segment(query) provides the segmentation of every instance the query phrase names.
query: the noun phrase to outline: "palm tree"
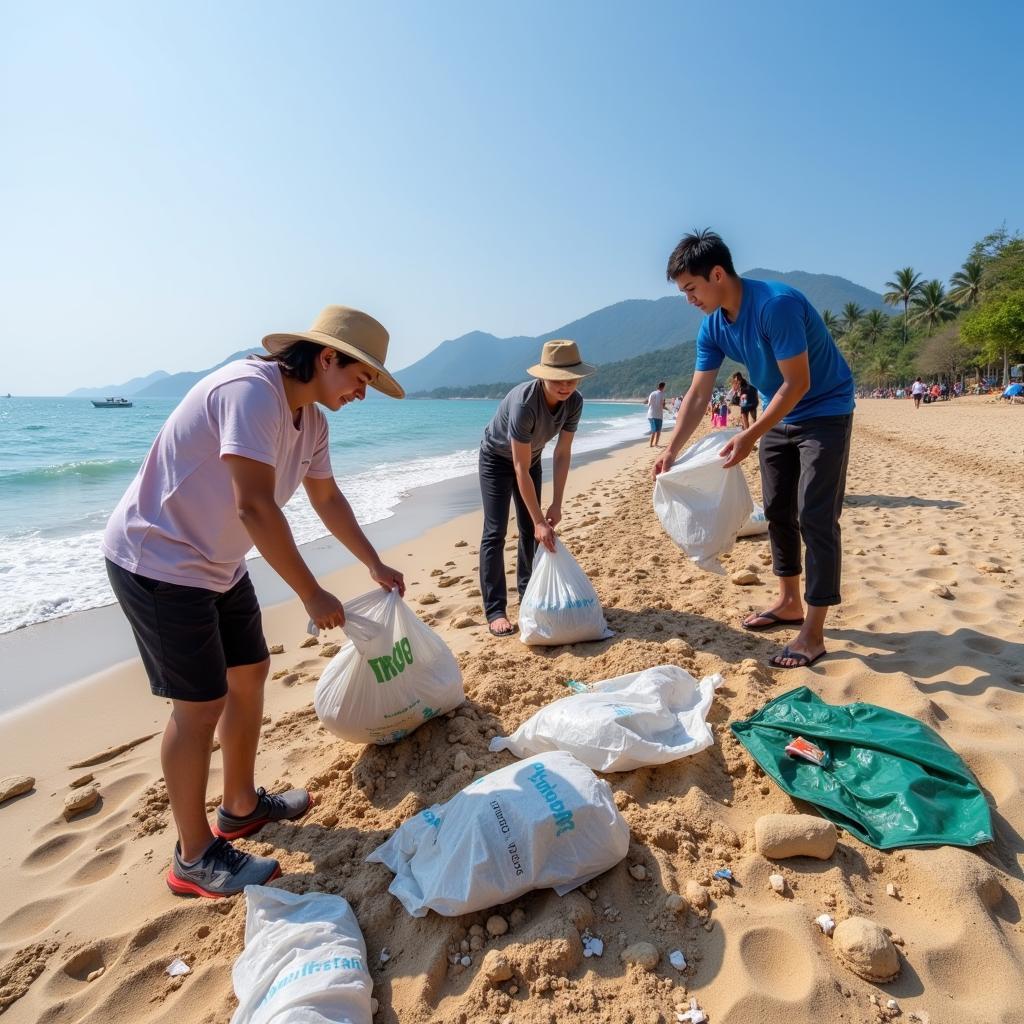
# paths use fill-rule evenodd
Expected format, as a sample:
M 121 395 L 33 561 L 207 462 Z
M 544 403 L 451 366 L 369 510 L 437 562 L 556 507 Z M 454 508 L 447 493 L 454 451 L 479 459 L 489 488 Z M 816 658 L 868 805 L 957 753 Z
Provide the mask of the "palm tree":
M 886 282 L 885 288 L 890 289 L 883 295 L 883 299 L 887 304 L 895 306 L 902 304 L 904 312 L 903 339 L 903 345 L 907 344 L 907 321 L 908 307 L 911 300 L 922 289 L 920 275 L 908 266 L 895 272 L 894 280 Z
M 835 340 L 842 335 L 842 326 L 839 317 L 829 309 L 824 309 L 821 315 L 826 328 Z
M 911 321 L 925 325 L 930 330 L 934 330 L 938 325 L 955 317 L 956 313 L 955 307 L 946 294 L 944 285 L 936 278 L 923 284 L 919 292 L 914 298 L 912 302 L 915 311 L 911 316 Z
M 864 316 L 861 326 L 861 332 L 867 344 L 872 347 L 883 337 L 888 327 L 889 318 L 880 310 L 871 310 Z
M 969 259 L 963 265 L 960 271 L 953 274 L 950 280 L 951 289 L 947 297 L 959 307 L 968 307 L 976 304 L 980 295 L 982 282 L 982 264 L 980 260 Z
M 892 377 L 894 373 L 894 364 L 891 356 L 884 352 L 878 352 L 870 367 L 870 374 L 877 387 L 882 387 L 886 385 Z
M 842 320 L 844 333 L 849 333 L 856 328 L 864 314 L 864 309 L 852 301 L 845 304 L 842 311 Z

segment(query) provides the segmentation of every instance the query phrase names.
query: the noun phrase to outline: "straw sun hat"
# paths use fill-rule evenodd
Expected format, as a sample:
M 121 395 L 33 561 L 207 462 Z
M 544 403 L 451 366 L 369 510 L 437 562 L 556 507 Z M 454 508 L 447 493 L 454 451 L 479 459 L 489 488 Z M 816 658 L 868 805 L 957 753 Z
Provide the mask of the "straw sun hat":
M 550 340 L 543 345 L 540 363 L 528 368 L 527 373 L 538 378 L 550 380 L 578 380 L 596 372 L 596 367 L 582 361 L 576 342 L 569 340 Z
M 297 341 L 306 340 L 329 347 L 355 359 L 376 372 L 376 378 L 370 382 L 371 386 L 391 397 L 404 398 L 404 389 L 384 367 L 389 341 L 388 332 L 377 320 L 365 313 L 345 306 L 329 305 L 323 310 L 307 332 L 271 334 L 263 338 L 262 344 L 269 352 L 276 354 Z

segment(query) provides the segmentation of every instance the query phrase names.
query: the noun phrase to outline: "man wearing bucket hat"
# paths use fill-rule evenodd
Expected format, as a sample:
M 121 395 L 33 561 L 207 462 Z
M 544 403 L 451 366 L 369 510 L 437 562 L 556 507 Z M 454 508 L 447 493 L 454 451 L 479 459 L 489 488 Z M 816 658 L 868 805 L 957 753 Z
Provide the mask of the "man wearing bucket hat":
M 111 587 L 131 625 L 154 694 L 172 702 L 161 750 L 162 768 L 178 836 L 166 882 L 174 893 L 215 898 L 239 893 L 246 884 L 263 884 L 281 873 L 276 860 L 237 851 L 230 843 L 272 821 L 301 817 L 311 802 L 305 789 L 270 795 L 255 785 L 254 771 L 269 661 L 257 599 L 246 569 L 245 554 L 254 546 L 300 598 L 310 618 L 320 629 L 344 625 L 344 609 L 337 597 L 321 588 L 303 559 L 281 509 L 302 482 L 311 505 L 329 531 L 367 567 L 372 578 L 384 588 L 404 590 L 403 574 L 381 562 L 335 482 L 328 451 L 328 423 L 318 404 L 334 411 L 364 396 L 368 386 L 400 399 L 404 391 L 384 367 L 389 337 L 383 326 L 367 314 L 341 306 L 328 306 L 308 332 L 268 335 L 262 342 L 269 355 L 226 364 L 197 383 L 167 419 L 137 475 L 107 523 L 103 544 Z M 223 756 L 223 797 L 212 830 L 204 806 L 215 729 Z
M 561 519 L 561 506 L 570 463 L 572 440 L 580 419 L 584 400 L 577 390 L 579 381 L 597 369 L 582 361 L 577 344 L 570 340 L 554 340 L 544 343 L 540 362 L 526 370 L 535 379 L 516 386 L 505 396 L 484 433 L 479 456 L 479 475 L 484 513 L 484 525 L 480 551 L 480 578 L 485 612 L 492 635 L 503 637 L 512 635 L 517 628 L 508 620 L 504 552 L 511 500 L 515 503 L 519 534 L 517 558 L 517 585 L 521 599 L 531 576 L 536 542 L 554 551 L 554 528 Z M 541 455 L 546 443 L 557 436 L 553 470 L 553 500 L 545 513 L 541 508 Z

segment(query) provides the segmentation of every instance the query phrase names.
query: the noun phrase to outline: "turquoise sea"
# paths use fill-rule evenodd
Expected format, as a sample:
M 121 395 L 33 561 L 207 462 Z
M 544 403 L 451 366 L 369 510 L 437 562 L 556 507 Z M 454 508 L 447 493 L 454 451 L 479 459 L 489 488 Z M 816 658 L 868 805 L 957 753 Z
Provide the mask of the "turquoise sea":
M 159 428 L 177 402 L 173 399 L 141 399 L 131 409 L 95 409 L 87 398 L 0 398 L 0 633 L 112 601 L 99 550 L 100 537 L 107 518 L 137 470 Z M 490 400 L 394 401 L 373 397 L 329 415 L 332 463 L 339 483 L 363 524 L 387 518 L 404 496 L 416 487 L 476 472 L 478 441 L 498 402 Z M 587 402 L 574 450 L 592 450 L 643 437 L 647 427 L 644 407 L 635 404 Z M 300 490 L 285 510 L 300 544 L 326 534 Z

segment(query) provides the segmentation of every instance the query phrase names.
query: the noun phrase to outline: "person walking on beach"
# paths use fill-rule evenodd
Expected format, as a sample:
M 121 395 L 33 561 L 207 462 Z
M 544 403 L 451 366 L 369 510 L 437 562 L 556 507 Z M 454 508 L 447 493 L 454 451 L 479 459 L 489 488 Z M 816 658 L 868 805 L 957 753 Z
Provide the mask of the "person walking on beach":
M 752 422 L 756 422 L 757 416 L 758 393 L 756 388 L 740 373 L 736 371 L 731 379 L 733 391 L 738 400 L 742 426 L 744 430 L 748 428 Z
M 914 382 L 911 388 L 911 393 L 913 398 L 915 409 L 919 408 L 923 397 L 927 389 L 920 377 L 917 377 Z
M 511 499 L 515 504 L 519 533 L 517 557 L 517 588 L 521 599 L 531 576 L 536 543 L 542 544 L 550 551 L 555 551 L 555 529 L 561 518 L 561 507 L 571 459 L 571 446 L 583 409 L 583 399 L 577 390 L 579 382 L 597 368 L 583 362 L 576 342 L 567 339 L 545 342 L 539 363 L 526 370 L 535 379 L 516 386 L 505 396 L 484 432 L 479 455 L 479 476 L 484 515 L 483 534 L 480 547 L 480 580 L 483 603 L 490 633 L 498 637 L 512 636 L 517 629 L 508 619 L 504 553 Z M 541 455 L 546 444 L 555 437 L 552 502 L 545 513 L 541 507 Z
M 660 438 L 663 424 L 666 382 L 659 382 L 656 389 L 649 394 L 647 402 L 647 413 L 651 436 L 649 447 L 660 447 Z
M 767 401 L 759 418 L 722 447 L 723 467 L 738 466 L 758 444 L 765 514 L 768 521 L 774 573 L 779 578 L 779 596 L 770 608 L 743 621 L 745 629 L 762 630 L 780 626 L 800 627 L 797 636 L 769 661 L 773 667 L 787 669 L 811 665 L 825 654 L 823 628 L 829 606 L 840 604 L 841 554 L 839 519 L 843 503 L 854 406 L 854 377 L 821 318 L 803 294 L 786 284 L 740 278 L 735 271 L 729 250 L 718 234 L 706 229 L 684 237 L 669 257 L 667 276 L 705 316 L 698 333 L 695 372 L 665 454 L 654 465 L 654 476 L 669 469 L 700 421 L 724 357 L 746 365 L 751 381 Z M 801 536 L 806 548 L 807 585 L 801 598 Z
M 301 817 L 311 804 L 304 788 L 271 795 L 256 786 L 254 774 L 269 661 L 258 602 L 244 560 L 253 545 L 300 598 L 310 619 L 322 630 L 345 624 L 342 602 L 320 586 L 303 559 L 281 509 L 302 482 L 311 506 L 329 531 L 365 565 L 378 585 L 404 593 L 403 573 L 384 564 L 360 528 L 333 475 L 328 448 L 328 423 L 317 403 L 333 411 L 364 397 L 368 385 L 399 399 L 405 392 L 384 367 L 389 333 L 369 315 L 343 306 L 327 306 L 308 332 L 268 335 L 263 341 L 267 356 L 229 363 L 200 380 L 168 417 L 140 469 L 106 525 L 103 547 L 111 587 L 132 628 L 154 695 L 170 700 L 171 711 L 161 747 L 161 763 L 178 839 L 166 880 L 173 893 L 218 898 L 240 892 L 248 884 L 262 884 L 281 874 L 277 860 L 238 851 L 230 843 L 270 822 Z M 223 796 L 212 830 L 204 807 L 215 730 L 223 756 Z

